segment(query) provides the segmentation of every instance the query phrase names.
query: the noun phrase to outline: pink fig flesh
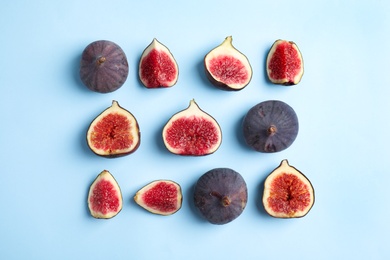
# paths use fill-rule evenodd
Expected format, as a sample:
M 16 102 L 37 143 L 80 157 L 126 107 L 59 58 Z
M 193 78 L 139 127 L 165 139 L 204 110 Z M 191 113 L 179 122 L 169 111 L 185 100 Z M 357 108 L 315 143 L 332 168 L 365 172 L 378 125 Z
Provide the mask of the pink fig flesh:
M 308 178 L 295 168 L 289 165 L 287 160 L 283 160 L 280 165 L 269 174 L 264 184 L 263 201 L 263 205 L 267 213 L 271 216 L 278 218 L 297 218 L 305 216 L 311 209 L 314 203 L 315 196 L 313 187 Z
M 267 70 L 267 74 L 270 81 L 275 84 L 288 85 L 295 85 L 300 82 L 304 72 L 303 59 L 300 51 L 295 43 L 291 41 L 281 40 L 277 40 L 272 46 L 268 54 L 267 59 L 266 66 Z
M 139 77 L 141 81 L 146 88 L 166 88 L 171 87 L 177 83 L 178 77 L 178 67 L 177 63 L 172 54 L 166 46 L 162 44 L 155 38 L 150 45 L 145 49 L 141 57 L 139 65 Z
M 120 188 L 118 184 L 114 178 L 108 170 L 103 170 L 97 177 L 91 185 L 88 196 L 88 205 L 91 215 L 96 218 L 101 218 L 106 219 L 111 218 L 115 216 L 121 211 L 122 207 L 122 197 Z
M 220 127 L 215 119 L 205 112 L 201 110 L 194 100 L 191 100 L 188 108 L 177 113 L 167 122 L 163 130 L 163 140 L 166 147 L 169 151 L 175 154 L 187 156 L 201 156 L 213 153 L 219 148 L 222 140 L 222 133 Z
M 213 49 L 205 56 L 204 61 L 206 76 L 213 85 L 224 90 L 233 91 L 237 91 L 241 90 L 249 84 L 252 76 L 252 69 L 247 57 L 235 48 L 232 44 L 232 37 L 228 36 L 221 44 Z
M 172 214 L 176 212 L 181 208 L 182 202 L 182 194 L 180 185 L 170 180 L 158 180 L 150 183 L 139 190 L 134 197 L 134 201 L 140 206 L 152 213 L 166 216 Z

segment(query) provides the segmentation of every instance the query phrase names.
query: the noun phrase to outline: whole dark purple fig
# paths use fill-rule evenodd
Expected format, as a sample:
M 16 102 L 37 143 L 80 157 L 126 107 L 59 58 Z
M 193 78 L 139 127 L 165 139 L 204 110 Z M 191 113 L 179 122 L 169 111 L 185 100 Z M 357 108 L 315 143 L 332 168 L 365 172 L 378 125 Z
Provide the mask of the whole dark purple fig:
M 101 40 L 90 43 L 83 51 L 80 64 L 80 77 L 82 81 L 90 90 L 101 93 L 107 93 L 112 92 L 120 88 L 126 80 L 128 75 L 128 64 L 126 56 L 122 49 L 116 44 L 110 41 L 104 40 Z
M 299 128 L 298 119 L 296 114 L 292 107 L 281 101 L 274 100 L 270 100 L 259 103 L 250 109 L 244 118 L 243 125 L 243 133 L 246 144 L 258 152 L 262 152 L 269 153 L 282 151 L 290 146 L 295 140 L 297 136 Z
M 225 224 L 230 222 L 237 218 L 243 211 L 246 206 L 248 196 L 246 183 L 242 176 L 237 172 L 228 168 L 217 168 L 209 171 L 202 175 L 198 180 L 195 186 L 194 193 L 194 201 L 195 205 L 199 210 L 203 217 L 213 224 Z

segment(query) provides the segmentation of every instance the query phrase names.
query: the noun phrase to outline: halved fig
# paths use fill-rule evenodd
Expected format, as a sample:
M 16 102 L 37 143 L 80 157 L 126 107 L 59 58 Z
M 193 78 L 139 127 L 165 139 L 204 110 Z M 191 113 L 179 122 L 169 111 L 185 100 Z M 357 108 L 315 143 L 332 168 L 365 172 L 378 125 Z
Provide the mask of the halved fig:
M 278 152 L 288 148 L 295 140 L 297 136 L 299 128 L 298 118 L 292 107 L 282 101 L 274 100 L 269 100 L 260 103 L 251 108 L 244 117 L 243 124 L 243 133 L 246 144 L 255 150 L 259 152 L 269 153 Z
M 222 134 L 220 126 L 214 118 L 207 113 L 200 109 L 195 100 L 191 100 L 189 106 L 185 109 L 173 115 L 169 121 L 166 124 L 163 129 L 162 135 L 165 146 L 171 152 L 175 154 L 189 156 L 201 156 L 214 153 L 220 146 L 222 139 Z
M 166 216 L 172 214 L 176 212 L 181 208 L 182 204 L 182 193 L 180 185 L 173 181 L 169 180 L 157 180 L 148 184 L 142 188 L 136 193 L 134 197 L 134 201 L 140 206 L 148 211 L 152 213 Z
M 224 90 L 236 91 L 241 90 L 248 85 L 252 77 L 252 69 L 247 57 L 235 48 L 232 44 L 232 36 L 228 36 L 221 44 L 213 49 L 205 56 L 204 61 L 205 71 L 207 77 L 213 85 Z
M 122 201 L 122 196 L 120 188 L 117 182 L 110 172 L 105 170 L 98 175 L 91 185 L 89 190 L 88 199 L 88 205 L 91 215 L 96 218 L 100 218 L 107 219 L 111 218 L 115 216 L 121 211 L 123 202 Z
M 270 50 L 267 57 L 266 66 L 267 74 L 270 81 L 275 84 L 290 85 L 295 85 L 299 83 L 302 77 L 304 72 L 304 68 L 303 59 L 300 51 L 295 43 L 291 41 L 280 40 L 275 41 Z
M 91 43 L 83 51 L 80 64 L 80 77 L 82 81 L 90 90 L 101 93 L 107 93 L 112 92 L 120 88 L 126 80 L 128 75 L 128 64 L 126 56 L 124 52 L 116 43 L 105 40 L 100 40 Z
M 194 201 L 195 205 L 199 210 L 203 217 L 211 223 L 220 225 L 228 223 L 240 216 L 246 206 L 248 196 L 246 183 L 242 176 L 237 172 L 228 168 L 216 168 L 207 172 L 200 177 L 195 185 L 194 194 Z
M 113 100 L 112 105 L 106 109 L 92 121 L 87 132 L 87 142 L 90 149 L 96 154 L 100 156 L 111 158 L 128 155 L 136 151 L 140 144 L 140 133 L 138 123 L 134 115 L 119 105 L 117 101 Z
M 263 196 L 263 205 L 267 213 L 272 216 L 278 218 L 297 218 L 305 216 L 309 212 L 313 205 L 315 200 L 315 196 L 313 186 L 307 177 L 294 167 L 290 166 L 287 160 L 283 160 L 280 165 L 269 174 L 265 181 Z
M 150 45 L 143 51 L 139 64 L 139 77 L 143 85 L 147 88 L 166 88 L 171 87 L 177 83 L 179 72 L 177 63 L 173 55 L 167 47 L 154 38 Z

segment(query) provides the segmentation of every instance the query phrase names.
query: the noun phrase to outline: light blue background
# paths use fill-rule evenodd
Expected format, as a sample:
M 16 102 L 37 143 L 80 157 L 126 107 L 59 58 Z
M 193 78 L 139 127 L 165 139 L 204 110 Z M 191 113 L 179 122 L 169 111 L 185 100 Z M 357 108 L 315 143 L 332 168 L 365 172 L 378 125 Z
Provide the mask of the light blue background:
M 252 0 L 228 1 L 99 1 L 28 1 L 6 0 L 1 3 L 0 30 L 1 35 L 0 78 L 0 120 L 1 124 L 0 145 L 0 206 L 0 259 L 320 259 L 389 259 L 390 207 L 389 137 L 390 85 L 389 77 L 390 43 L 390 2 L 385 0 L 257 1 Z M 216 167 L 229 167 L 241 173 L 247 182 L 249 194 L 247 207 L 241 216 L 227 225 L 215 226 L 203 220 L 192 206 L 192 188 L 197 179 L 205 172 Z M 244 146 L 240 125 L 247 110 L 254 105 L 268 99 L 284 100 L 294 108 L 300 120 L 300 131 L 294 144 L 287 150 L 273 154 L 260 154 Z M 218 120 L 223 130 L 223 143 L 215 154 L 200 158 L 175 156 L 169 153 L 162 144 L 160 131 L 171 115 L 187 107 L 193 97 L 200 107 Z M 271 218 L 265 214 L 260 204 L 263 180 L 284 158 L 310 178 L 316 191 L 316 203 L 305 218 L 288 220 Z M 85 142 L 85 133 L 92 119 L 111 104 L 114 98 L 137 117 L 142 134 L 141 147 L 131 156 L 109 160 L 92 154 Z M 82 85 L 78 75 L 80 54 L 88 43 L 102 39 L 114 41 L 122 47 L 129 61 L 130 73 L 124 86 L 115 92 L 108 94 L 93 93 Z M 251 83 L 241 92 L 226 92 L 212 87 L 205 77 L 202 65 L 204 55 L 229 35 L 233 35 L 233 45 L 249 57 L 254 73 Z M 151 90 L 142 87 L 137 77 L 137 67 L 141 53 L 154 37 L 170 48 L 180 66 L 179 82 L 171 89 Z M 269 47 L 278 38 L 296 41 L 303 55 L 306 71 L 300 84 L 292 87 L 274 86 L 266 80 L 264 63 Z M 171 179 L 181 184 L 184 194 L 183 208 L 170 217 L 154 215 L 137 206 L 132 199 L 138 189 L 153 180 L 162 178 Z M 96 220 L 89 215 L 86 200 L 89 185 L 103 169 L 109 170 L 121 186 L 124 202 L 123 210 L 112 220 Z

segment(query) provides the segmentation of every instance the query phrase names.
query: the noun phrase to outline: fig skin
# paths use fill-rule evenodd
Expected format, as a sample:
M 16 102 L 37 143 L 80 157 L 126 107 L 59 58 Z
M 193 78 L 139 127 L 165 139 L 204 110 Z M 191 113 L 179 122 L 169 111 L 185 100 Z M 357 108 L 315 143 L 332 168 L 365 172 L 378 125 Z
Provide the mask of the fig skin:
M 216 168 L 207 172 L 200 177 L 194 187 L 194 203 L 203 217 L 212 224 L 221 225 L 229 223 L 241 215 L 246 206 L 248 197 L 247 186 L 245 181 L 239 173 L 229 168 Z
M 108 219 L 112 218 L 118 214 L 122 210 L 123 202 L 121 190 L 117 182 L 111 173 L 107 170 L 103 170 L 96 178 L 91 185 L 89 190 L 87 202 L 90 213 L 94 218 L 103 219 Z M 108 207 L 113 207 L 111 210 L 103 209 L 103 211 L 107 210 L 107 212 L 104 212 L 98 207 L 102 205 Z M 99 188 L 108 190 L 101 192 Z M 97 186 L 103 182 L 103 187 Z M 116 199 L 112 197 L 112 195 L 116 195 Z M 111 204 L 119 203 L 117 206 Z M 100 193 L 102 194 L 95 194 Z
M 284 159 L 277 168 L 274 169 L 267 177 L 265 181 L 262 201 L 265 211 L 271 216 L 277 218 L 300 218 L 306 216 L 313 206 L 315 201 L 315 192 L 311 182 L 304 174 L 294 167 L 289 165 L 288 160 Z M 279 185 L 280 186 L 275 187 L 272 185 Z
M 182 194 L 181 186 L 177 183 L 171 180 L 156 180 L 146 185 L 139 190 L 135 195 L 133 199 L 140 206 L 151 213 L 164 216 L 168 216 L 173 214 L 177 212 L 181 209 L 183 197 Z M 157 197 L 152 199 L 157 200 L 156 204 L 152 205 L 148 205 L 147 198 L 143 197 L 148 195 L 149 192 L 154 193 L 158 193 Z M 173 188 L 174 186 L 176 194 L 175 198 L 172 198 L 172 193 L 169 189 Z M 159 187 L 159 185 L 163 185 L 163 187 Z M 161 191 L 162 188 L 165 191 Z M 151 194 L 152 196 L 155 194 Z
M 139 71 L 138 75 L 141 82 L 145 87 L 150 89 L 161 88 L 169 88 L 173 86 L 177 83 L 179 75 L 179 68 L 177 63 L 173 55 L 169 49 L 155 38 L 154 38 L 152 42 L 146 47 L 141 56 L 138 67 Z
M 186 156 L 203 156 L 212 154 L 219 149 L 222 142 L 222 133 L 221 128 L 217 121 L 210 115 L 201 109 L 197 104 L 193 98 L 187 108 L 173 115 L 164 126 L 162 133 L 163 142 L 169 152 L 177 155 Z M 210 127 L 211 132 L 205 134 L 204 128 Z M 192 129 L 187 129 L 188 124 L 192 124 L 193 121 Z M 184 120 L 184 124 L 180 122 L 180 120 Z M 171 138 L 173 135 L 177 139 Z M 203 141 L 208 138 L 207 142 Z M 175 122 L 179 123 L 176 126 Z
M 103 93 L 110 93 L 120 88 L 126 81 L 128 74 L 128 64 L 126 55 L 119 45 L 113 42 L 105 40 L 100 40 L 91 43 L 86 47 L 82 53 L 80 64 L 80 78 L 84 85 L 94 92 Z
M 245 116 L 242 125 L 244 138 L 247 145 L 256 151 L 266 153 L 271 153 L 283 151 L 293 144 L 298 134 L 299 128 L 298 118 L 292 107 L 282 101 L 274 100 L 266 100 L 252 107 Z
M 107 158 L 115 158 L 124 156 L 129 155 L 133 153 L 139 148 L 141 140 L 141 134 L 139 128 L 138 122 L 134 115 L 127 110 L 120 106 L 116 100 L 113 100 L 111 106 L 106 109 L 94 119 L 91 123 L 87 132 L 86 137 L 87 143 L 92 152 L 99 156 Z M 109 133 L 103 134 L 101 136 L 103 144 L 94 144 L 93 138 L 98 135 L 102 129 L 95 130 L 95 126 L 100 122 L 105 119 L 106 116 L 110 114 L 116 116 L 121 116 L 122 121 L 124 116 L 128 122 L 128 124 L 125 124 L 125 130 L 120 128 L 118 122 L 113 122 L 109 121 L 110 124 L 108 129 Z M 118 137 L 118 143 L 124 144 L 128 143 L 129 147 L 115 148 L 109 147 L 105 149 L 96 147 L 102 145 L 107 142 L 110 142 L 113 137 L 112 136 Z M 108 141 L 103 139 L 108 139 Z M 132 141 L 127 141 L 130 139 Z M 127 127 L 131 129 L 126 128 Z
M 211 84 L 220 89 L 228 91 L 239 91 L 243 89 L 250 83 L 252 76 L 252 68 L 248 59 L 245 55 L 235 48 L 232 44 L 232 36 L 228 36 L 221 44 L 210 51 L 204 58 L 204 64 L 205 72 L 206 76 L 211 83 Z M 242 77 L 242 82 L 236 83 L 232 82 L 228 82 L 227 79 L 222 79 L 212 73 L 210 68 L 211 62 L 215 59 L 223 59 L 228 57 L 233 59 L 229 61 L 229 66 L 241 66 L 240 70 L 232 72 L 231 68 L 228 73 L 227 71 L 224 72 L 230 75 L 227 76 L 236 77 Z M 240 62 L 235 65 L 231 64 L 232 60 Z M 226 69 L 223 66 L 222 69 Z M 234 73 L 233 75 L 230 74 Z
M 285 40 L 277 39 L 271 47 L 267 56 L 266 65 L 267 76 L 271 83 L 276 84 L 287 86 L 297 85 L 301 80 L 303 76 L 304 72 L 304 64 L 302 55 L 298 47 L 295 42 Z M 280 71 L 282 71 L 284 75 L 283 76 L 277 75 L 280 77 L 275 79 L 274 74 L 280 74 Z M 292 72 L 292 68 L 296 74 L 293 77 L 291 76 Z M 276 50 L 280 47 L 281 48 L 286 48 L 282 51 Z M 289 50 L 285 51 L 287 47 Z M 276 53 L 277 57 L 273 55 Z

